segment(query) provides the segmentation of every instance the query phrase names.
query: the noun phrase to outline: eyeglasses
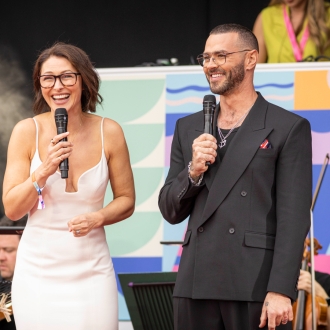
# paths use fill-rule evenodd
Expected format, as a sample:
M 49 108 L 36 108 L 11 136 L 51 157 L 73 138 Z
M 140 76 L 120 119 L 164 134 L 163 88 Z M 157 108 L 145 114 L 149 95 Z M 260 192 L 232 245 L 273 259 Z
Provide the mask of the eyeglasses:
M 212 57 L 213 62 L 217 65 L 221 65 L 225 63 L 226 63 L 226 57 L 229 55 L 242 52 L 251 51 L 248 49 L 244 49 L 246 50 L 242 50 L 233 52 L 226 53 L 218 52 L 213 53 L 211 56 L 206 54 L 201 54 L 197 56 L 197 60 L 199 64 L 203 67 L 209 64 Z
M 43 88 L 50 88 L 54 87 L 54 86 L 58 77 L 62 85 L 67 87 L 75 85 L 77 81 L 77 76 L 82 74 L 78 73 L 68 72 L 60 75 L 43 75 L 39 76 L 40 86 Z

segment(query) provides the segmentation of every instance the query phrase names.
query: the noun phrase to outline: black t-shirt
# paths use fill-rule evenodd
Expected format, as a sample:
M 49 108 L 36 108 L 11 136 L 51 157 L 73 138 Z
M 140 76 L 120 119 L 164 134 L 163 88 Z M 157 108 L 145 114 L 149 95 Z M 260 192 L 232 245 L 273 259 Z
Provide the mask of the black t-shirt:
M 237 132 L 239 128 L 239 126 L 232 131 L 226 139 L 226 144 L 224 147 L 220 148 L 219 147 L 220 141 L 219 129 L 217 129 L 217 133 L 216 135 L 218 147 L 217 153 L 218 152 L 221 161 L 222 161 L 229 144 L 235 135 L 236 131 Z M 229 133 L 230 129 L 221 129 L 222 134 L 225 136 Z
M 315 271 L 315 279 L 324 289 L 328 295 L 329 297 L 330 295 L 330 274 L 326 273 L 322 273 L 322 272 Z
M 16 330 L 15 320 L 14 319 L 13 315 L 9 316 L 11 317 L 11 322 L 7 322 L 6 319 L 5 319 L 1 321 L 0 322 L 0 329 L 3 330 Z

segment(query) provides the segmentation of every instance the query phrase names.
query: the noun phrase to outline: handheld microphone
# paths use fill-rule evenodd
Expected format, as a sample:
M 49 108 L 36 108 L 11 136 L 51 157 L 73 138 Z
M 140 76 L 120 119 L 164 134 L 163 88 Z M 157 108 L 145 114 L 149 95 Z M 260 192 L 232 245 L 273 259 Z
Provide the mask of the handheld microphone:
M 67 110 L 64 108 L 57 108 L 55 111 L 55 121 L 57 129 L 57 134 L 61 134 L 62 133 L 67 132 L 67 127 L 68 119 Z M 68 160 L 67 158 L 60 162 L 59 167 L 59 168 L 61 172 L 61 178 L 68 178 L 68 174 L 69 166 Z M 66 137 L 59 141 L 67 141 Z
M 211 95 L 205 95 L 203 99 L 203 103 L 204 123 L 204 133 L 207 133 L 213 135 L 213 125 L 216 102 L 216 99 L 214 95 L 210 94 Z M 208 160 L 204 165 L 208 166 L 212 164 Z

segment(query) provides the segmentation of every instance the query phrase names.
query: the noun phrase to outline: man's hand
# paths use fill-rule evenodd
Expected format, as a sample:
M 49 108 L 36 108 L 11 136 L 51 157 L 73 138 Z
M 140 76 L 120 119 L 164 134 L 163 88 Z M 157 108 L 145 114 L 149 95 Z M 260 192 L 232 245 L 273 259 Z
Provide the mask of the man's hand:
M 268 330 L 275 330 L 275 327 L 293 320 L 293 314 L 291 302 L 290 298 L 284 295 L 278 293 L 272 292 L 268 292 L 265 299 L 262 310 L 259 327 L 261 328 L 266 326 L 268 318 Z
M 208 169 L 208 166 L 205 166 L 205 162 L 208 161 L 213 164 L 217 155 L 217 142 L 215 138 L 210 134 L 204 133 L 194 140 L 192 147 L 192 163 L 190 172 L 190 176 L 194 179 L 198 178 L 198 177 Z

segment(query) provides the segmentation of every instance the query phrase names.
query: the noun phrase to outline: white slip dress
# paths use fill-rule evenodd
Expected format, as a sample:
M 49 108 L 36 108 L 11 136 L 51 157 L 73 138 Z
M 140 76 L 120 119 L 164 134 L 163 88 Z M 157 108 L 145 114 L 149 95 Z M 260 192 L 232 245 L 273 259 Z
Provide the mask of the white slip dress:
M 37 205 L 30 211 L 28 221 L 19 245 L 15 270 L 12 286 L 12 301 L 17 330 L 118 330 L 118 295 L 114 270 L 103 227 L 94 229 L 84 237 L 74 237 L 72 233 L 68 231 L 68 221 L 76 215 L 97 211 L 103 207 L 104 198 L 109 179 L 107 162 L 104 151 L 103 130 L 103 118 L 101 122 L 102 154 L 99 163 L 82 174 L 78 181 L 78 191 L 72 193 L 65 192 L 66 183 L 58 171 L 50 176 L 42 193 L 46 209 L 38 210 Z M 36 129 L 36 151 L 31 164 L 31 174 L 41 163 L 38 148 L 38 126 L 35 119 Z

